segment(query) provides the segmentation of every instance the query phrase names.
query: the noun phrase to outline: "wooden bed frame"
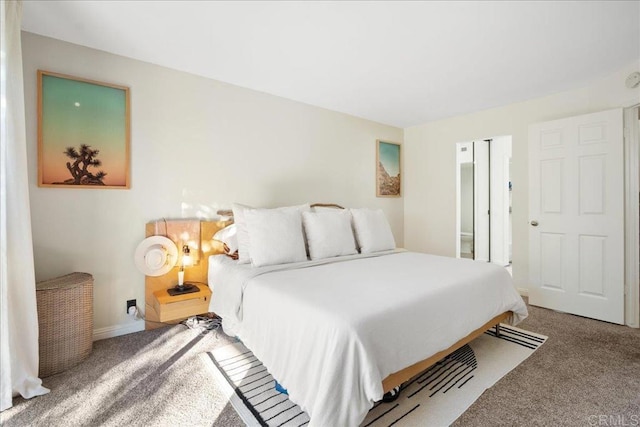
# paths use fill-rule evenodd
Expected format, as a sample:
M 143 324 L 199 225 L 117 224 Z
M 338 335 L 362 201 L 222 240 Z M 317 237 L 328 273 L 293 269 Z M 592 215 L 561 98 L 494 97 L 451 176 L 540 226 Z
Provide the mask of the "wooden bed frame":
M 401 385 L 420 373 L 424 371 L 435 364 L 440 360 L 481 335 L 490 328 L 496 327 L 496 332 L 499 333 L 499 324 L 511 317 L 512 313 L 510 310 L 495 317 L 487 322 L 479 328 L 475 330 L 465 337 L 458 341 L 448 348 L 437 353 L 426 359 L 390 375 L 384 379 L 382 383 L 384 392 L 386 393 Z

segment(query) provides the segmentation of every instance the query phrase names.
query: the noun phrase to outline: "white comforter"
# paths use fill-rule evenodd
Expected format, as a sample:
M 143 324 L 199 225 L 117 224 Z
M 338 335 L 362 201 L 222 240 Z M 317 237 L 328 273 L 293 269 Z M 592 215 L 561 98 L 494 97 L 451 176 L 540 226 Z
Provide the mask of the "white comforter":
M 209 285 L 213 291 L 210 310 L 222 316 L 225 332 L 237 335 L 289 392 L 290 399 L 301 406 L 310 416 L 312 426 L 358 426 L 374 402 L 383 398 L 382 380 L 387 376 L 447 348 L 500 313 L 510 310 L 515 313 L 510 323 L 516 324 L 527 316 L 526 306 L 512 285 L 510 276 L 505 269 L 492 264 L 407 252 L 395 252 L 381 257 L 356 256 L 331 260 L 261 268 L 239 265 L 225 256 L 211 256 L 209 267 Z

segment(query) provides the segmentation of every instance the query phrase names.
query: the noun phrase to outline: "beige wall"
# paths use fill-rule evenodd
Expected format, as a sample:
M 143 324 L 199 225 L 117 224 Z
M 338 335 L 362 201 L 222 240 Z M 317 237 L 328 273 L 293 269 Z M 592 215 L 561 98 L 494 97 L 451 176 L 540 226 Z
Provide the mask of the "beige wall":
M 386 212 L 399 247 L 403 245 L 403 199 L 375 198 L 375 139 L 403 141 L 403 130 L 212 80 L 23 32 L 23 47 L 30 190 L 36 273 L 38 281 L 73 271 L 85 271 L 95 275 L 94 316 L 97 337 L 115 335 L 142 328 L 142 322 L 134 322 L 126 316 L 126 300 L 136 298 L 142 308 L 144 299 L 144 276 L 134 267 L 133 256 L 136 246 L 144 237 L 144 224 L 153 219 L 198 216 L 209 217 L 220 207 L 228 207 L 235 201 L 258 206 L 272 206 L 312 202 L 333 202 L 352 207 L 380 207 Z M 37 156 L 36 69 L 62 73 L 131 87 L 132 127 L 132 186 L 130 190 L 93 190 L 37 188 Z
M 513 164 L 512 171 L 513 193 L 513 266 L 514 280 L 517 287 L 527 288 L 528 278 L 528 176 L 527 137 L 529 124 L 614 108 L 631 106 L 640 102 L 640 88 L 630 89 L 625 87 L 625 79 L 631 72 L 640 70 L 640 63 L 634 63 L 614 74 L 595 82 L 584 88 L 489 110 L 430 123 L 405 129 L 405 248 L 414 250 L 455 257 L 456 239 L 456 143 L 503 135 L 513 135 Z

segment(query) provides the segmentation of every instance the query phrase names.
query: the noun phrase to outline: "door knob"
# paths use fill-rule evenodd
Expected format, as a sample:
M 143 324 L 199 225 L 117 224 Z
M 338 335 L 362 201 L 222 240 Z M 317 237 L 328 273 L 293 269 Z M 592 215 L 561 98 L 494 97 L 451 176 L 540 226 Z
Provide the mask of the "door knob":
M 538 222 L 535 220 L 534 220 L 530 222 L 531 225 L 535 227 L 539 226 L 538 225 Z

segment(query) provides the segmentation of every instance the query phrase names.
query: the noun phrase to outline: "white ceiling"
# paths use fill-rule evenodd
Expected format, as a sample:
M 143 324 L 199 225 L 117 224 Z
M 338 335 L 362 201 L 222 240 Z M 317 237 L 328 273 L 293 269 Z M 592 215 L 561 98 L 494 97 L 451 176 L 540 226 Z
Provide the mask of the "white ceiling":
M 24 1 L 23 30 L 219 80 L 314 105 L 397 126 L 404 127 L 529 99 L 586 85 L 589 81 L 614 72 L 640 58 L 640 2 L 589 1 L 567 2 L 232 2 L 173 1 Z

